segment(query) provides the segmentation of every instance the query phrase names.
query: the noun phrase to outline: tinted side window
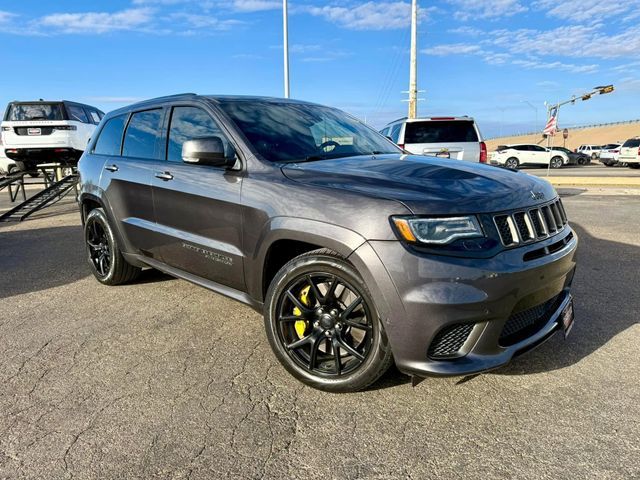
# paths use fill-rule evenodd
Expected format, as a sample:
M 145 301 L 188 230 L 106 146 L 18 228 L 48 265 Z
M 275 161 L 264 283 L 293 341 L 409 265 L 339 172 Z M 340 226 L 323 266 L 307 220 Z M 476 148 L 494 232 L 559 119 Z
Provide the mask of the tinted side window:
M 548 151 L 544 148 L 539 146 L 532 146 L 530 147 L 532 151 L 543 152 Z
M 118 156 L 120 153 L 123 132 L 126 120 L 126 115 L 121 115 L 110 119 L 106 122 L 99 135 L 94 148 L 93 153 L 103 155 Z
M 98 125 L 101 119 L 101 118 L 97 110 L 89 109 L 85 109 L 85 114 L 86 112 L 88 119 L 89 117 L 89 122 Z
M 66 108 L 68 115 L 68 119 L 72 121 L 76 121 L 84 123 L 90 123 L 85 112 L 83 108 L 74 105 L 66 104 Z
M 409 144 L 416 143 L 443 143 L 466 142 L 477 142 L 478 138 L 472 121 L 430 121 L 426 122 L 411 122 L 407 123 L 405 131 L 405 143 Z
M 217 124 L 208 113 L 201 109 L 196 107 L 174 107 L 172 113 L 168 139 L 167 160 L 174 162 L 182 162 L 182 146 L 185 141 L 198 138 L 216 136 L 221 138 L 225 147 L 225 151 L 228 151 L 228 144 L 222 131 Z
M 150 159 L 156 158 L 155 156 L 157 141 L 161 131 L 162 109 L 155 109 L 134 113 L 132 116 L 126 131 L 123 149 L 123 156 Z
M 391 128 L 390 136 L 393 142 L 397 144 L 399 141 L 399 137 L 402 126 L 402 123 L 398 123 Z

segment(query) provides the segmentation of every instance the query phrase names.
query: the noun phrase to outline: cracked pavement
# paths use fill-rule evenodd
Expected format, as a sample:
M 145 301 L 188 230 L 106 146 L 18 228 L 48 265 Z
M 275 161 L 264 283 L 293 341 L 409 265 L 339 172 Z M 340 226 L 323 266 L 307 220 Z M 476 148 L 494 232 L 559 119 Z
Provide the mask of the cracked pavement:
M 199 478 L 482 478 L 487 479 L 640 478 L 640 376 L 639 343 L 640 197 L 576 195 L 563 200 L 581 240 L 579 268 L 575 280 L 577 322 L 567 342 L 558 336 L 504 368 L 459 383 L 460 378 L 430 378 L 413 388 L 408 378 L 393 370 L 368 391 L 346 395 L 326 394 L 301 385 L 281 368 L 268 348 L 261 317 L 248 307 L 188 283 L 149 270 L 134 285 L 103 287 L 92 278 L 84 262 L 81 230 L 76 206 L 69 198 L 20 224 L 0 224 L 0 479 Z M 3 194 L 0 207 L 7 208 Z

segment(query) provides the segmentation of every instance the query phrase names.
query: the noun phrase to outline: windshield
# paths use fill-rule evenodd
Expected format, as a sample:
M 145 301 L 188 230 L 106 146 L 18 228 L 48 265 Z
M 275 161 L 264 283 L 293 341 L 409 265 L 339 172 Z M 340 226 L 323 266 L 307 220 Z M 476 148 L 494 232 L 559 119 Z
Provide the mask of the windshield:
M 11 104 L 6 120 L 11 121 L 22 121 L 45 120 L 63 120 L 64 118 L 61 104 L 32 103 L 34 104 Z
M 318 105 L 254 100 L 222 100 L 219 105 L 236 124 L 256 150 L 266 159 L 272 162 L 288 162 L 311 161 L 350 156 L 378 154 L 401 154 L 401 150 L 378 133 L 347 114 L 336 109 Z

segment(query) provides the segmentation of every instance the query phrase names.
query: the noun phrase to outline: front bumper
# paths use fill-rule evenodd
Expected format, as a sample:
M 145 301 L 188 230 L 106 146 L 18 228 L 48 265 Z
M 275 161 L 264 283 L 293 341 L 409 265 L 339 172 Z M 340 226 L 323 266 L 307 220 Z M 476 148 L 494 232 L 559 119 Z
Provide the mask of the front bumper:
M 367 271 L 365 281 L 370 285 L 393 352 L 397 367 L 406 374 L 421 376 L 434 375 L 465 375 L 492 369 L 508 363 L 512 357 L 545 341 L 560 328 L 559 316 L 570 300 L 570 289 L 576 265 L 575 258 L 578 241 L 576 234 L 567 226 L 560 234 L 528 246 L 507 250 L 490 259 L 471 259 L 419 254 L 397 241 L 373 241 L 361 246 L 355 253 L 356 267 L 361 260 Z M 459 325 L 463 325 L 464 340 L 455 353 L 442 357 L 433 355 L 433 345 L 442 339 L 442 333 Z M 525 336 L 505 336 L 507 322 L 513 322 L 516 316 L 540 310 L 544 304 L 545 311 L 528 330 L 521 331 Z M 524 261 L 525 253 L 556 244 L 560 241 L 566 242 L 563 247 L 535 260 Z

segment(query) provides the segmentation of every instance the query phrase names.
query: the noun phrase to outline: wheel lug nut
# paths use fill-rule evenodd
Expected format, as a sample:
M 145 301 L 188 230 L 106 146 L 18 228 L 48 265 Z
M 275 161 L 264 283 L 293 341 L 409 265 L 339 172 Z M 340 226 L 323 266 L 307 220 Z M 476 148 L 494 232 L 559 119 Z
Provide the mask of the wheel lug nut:
M 336 309 L 332 309 L 330 312 L 331 315 L 333 316 L 337 316 L 338 314 L 337 310 Z
M 331 336 L 331 332 L 327 330 L 326 332 L 325 330 L 325 336 L 329 337 Z
M 314 324 L 314 327 L 317 327 L 315 328 L 319 327 L 319 322 L 316 321 Z
M 323 312 L 322 308 L 317 308 L 315 312 L 316 315 L 319 316 L 323 314 Z

